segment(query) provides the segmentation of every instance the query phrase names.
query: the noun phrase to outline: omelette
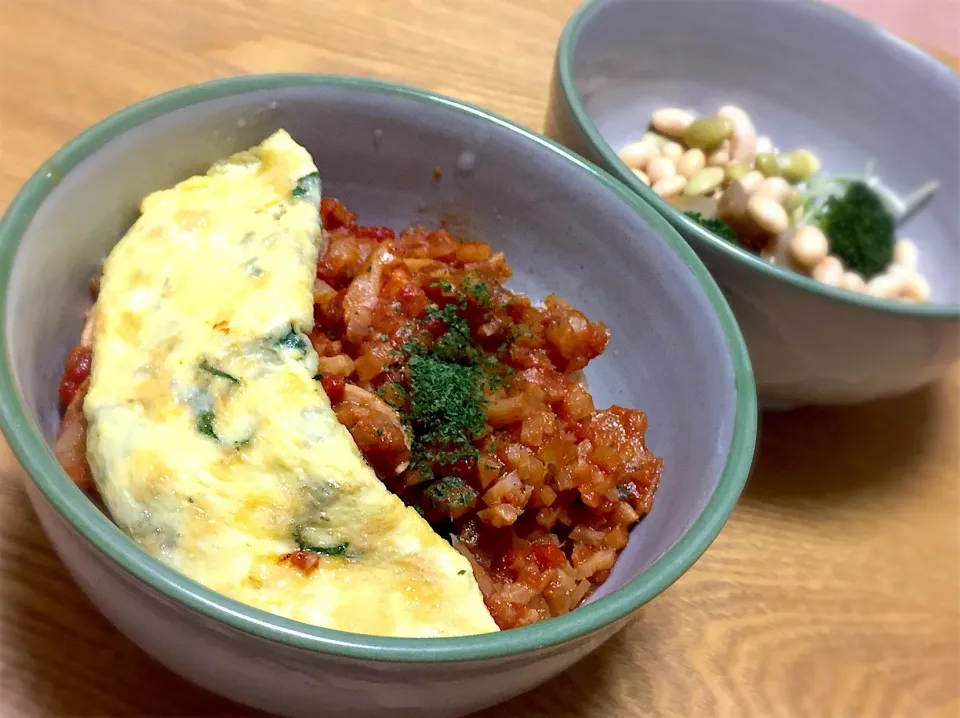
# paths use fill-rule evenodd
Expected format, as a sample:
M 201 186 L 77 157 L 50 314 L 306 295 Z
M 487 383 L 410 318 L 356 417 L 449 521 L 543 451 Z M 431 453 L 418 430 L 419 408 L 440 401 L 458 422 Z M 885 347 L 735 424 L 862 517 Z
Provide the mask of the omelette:
M 258 146 L 215 164 L 207 173 L 145 197 L 138 220 L 112 251 L 104 265 L 92 342 L 93 368 L 83 410 L 88 425 L 87 453 L 94 482 L 115 522 L 143 549 L 189 577 L 229 597 L 284 617 L 332 629 L 388 636 L 434 637 L 497 632 L 468 561 L 380 482 L 333 411 L 316 375 L 318 359 L 307 336 L 313 325 L 313 287 L 322 234 L 318 213 L 322 185 L 310 154 L 281 129 Z

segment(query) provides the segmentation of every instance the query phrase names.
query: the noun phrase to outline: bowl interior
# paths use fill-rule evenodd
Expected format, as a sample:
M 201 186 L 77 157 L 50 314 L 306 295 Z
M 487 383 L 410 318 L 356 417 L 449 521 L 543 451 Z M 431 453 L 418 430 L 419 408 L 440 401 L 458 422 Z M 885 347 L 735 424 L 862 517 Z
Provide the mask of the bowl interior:
M 864 172 L 869 162 L 886 185 L 902 196 L 933 178 L 941 183 L 936 199 L 898 233 L 916 240 L 920 248 L 920 268 L 931 283 L 935 303 L 960 303 L 960 215 L 955 207 L 960 188 L 960 81 L 946 66 L 878 28 L 817 2 L 753 0 L 598 0 L 587 7 L 570 28 L 569 68 L 585 110 L 610 148 L 604 148 L 610 170 L 637 186 L 630 172 L 612 153 L 645 133 L 652 112 L 663 107 L 680 107 L 708 115 L 727 103 L 741 106 L 750 114 L 760 134 L 767 134 L 779 149 L 808 148 L 822 159 L 825 173 L 855 174 Z M 663 212 L 676 213 L 643 186 L 640 192 Z
M 539 300 L 552 291 L 610 327 L 613 337 L 608 351 L 589 368 L 588 376 L 598 407 L 615 403 L 649 412 L 649 446 L 665 457 L 666 467 L 653 512 L 637 528 L 608 582 L 594 599 L 595 603 L 654 565 L 697 521 L 724 475 L 728 511 L 744 479 L 753 449 L 752 381 L 739 336 L 711 280 L 672 230 L 626 191 L 538 137 L 475 110 L 413 92 L 355 81 L 288 77 L 229 81 L 193 88 L 129 111 L 116 126 L 97 128 L 45 165 L 27 193 L 41 201 L 16 250 L 5 293 L 5 342 L 16 394 L 27 419 L 12 429 L 15 447 L 24 433 L 39 431 L 49 445 L 58 428 L 57 383 L 66 353 L 77 340 L 88 298 L 88 278 L 135 218 L 141 197 L 204 169 L 214 160 L 257 143 L 282 126 L 311 151 L 321 172 L 324 195 L 341 199 L 366 222 L 402 228 L 412 223 L 451 224 L 456 234 L 485 239 L 504 252 L 516 272 L 511 286 Z M 43 468 L 30 471 L 61 511 L 90 513 L 94 508 L 44 456 Z M 111 525 L 96 541 L 130 543 Z M 726 466 L 736 432 L 736 469 Z M 710 519 L 718 529 L 726 514 Z M 132 562 L 154 562 L 143 554 Z

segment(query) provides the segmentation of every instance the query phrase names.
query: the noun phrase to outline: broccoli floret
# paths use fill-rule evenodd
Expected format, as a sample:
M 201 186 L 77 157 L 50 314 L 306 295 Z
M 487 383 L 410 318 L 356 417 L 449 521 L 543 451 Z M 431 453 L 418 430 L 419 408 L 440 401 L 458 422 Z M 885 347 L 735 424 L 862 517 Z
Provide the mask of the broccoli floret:
M 819 224 L 830 242 L 831 253 L 840 258 L 846 267 L 861 274 L 868 279 L 886 270 L 893 258 L 895 221 L 880 196 L 863 182 L 852 182 L 843 194 L 829 199 L 820 214 Z
M 687 217 L 709 231 L 715 234 L 721 238 L 732 243 L 738 243 L 738 239 L 732 228 L 726 223 L 721 220 L 707 218 L 697 212 L 684 212 Z

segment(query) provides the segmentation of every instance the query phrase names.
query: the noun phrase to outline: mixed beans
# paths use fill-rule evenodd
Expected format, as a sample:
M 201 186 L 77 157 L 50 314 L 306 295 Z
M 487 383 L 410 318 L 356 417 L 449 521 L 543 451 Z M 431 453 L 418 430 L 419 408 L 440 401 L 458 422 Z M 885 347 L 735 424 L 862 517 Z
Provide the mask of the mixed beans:
M 768 136 L 759 136 L 749 115 L 739 107 L 727 104 L 712 116 L 699 117 L 681 108 L 662 108 L 652 114 L 649 132 L 620 150 L 619 157 L 645 185 L 683 212 L 729 230 L 736 242 L 776 265 L 787 267 L 828 285 L 878 297 L 923 302 L 930 298 L 930 286 L 918 270 L 919 250 L 915 242 L 905 238 L 887 240 L 893 243 L 880 271 L 862 272 L 845 265 L 829 235 L 811 215 L 811 186 L 820 180 L 821 160 L 807 148 L 780 152 Z

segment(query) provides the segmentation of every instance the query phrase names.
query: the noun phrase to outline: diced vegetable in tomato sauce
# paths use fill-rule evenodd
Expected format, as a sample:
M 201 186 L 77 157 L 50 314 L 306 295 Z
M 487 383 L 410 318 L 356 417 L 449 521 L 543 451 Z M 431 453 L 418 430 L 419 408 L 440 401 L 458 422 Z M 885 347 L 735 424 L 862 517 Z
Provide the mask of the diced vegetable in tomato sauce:
M 645 447 L 646 414 L 616 406 L 597 410 L 580 371 L 604 351 L 610 338 L 607 328 L 551 294 L 540 307 L 502 286 L 512 273 L 504 257 L 482 241 L 460 241 L 444 229 L 408 228 L 397 234 L 390 228 L 359 226 L 356 215 L 335 199 L 324 198 L 320 210 L 328 242 L 318 264 L 311 341 L 319 357 L 317 378 L 361 452 L 387 486 L 422 514 L 469 559 L 490 612 L 501 628 L 519 627 L 571 611 L 605 581 L 633 526 L 651 509 L 663 462 Z M 69 354 L 60 386 L 60 401 L 65 410 L 91 371 L 90 347 L 77 347 Z M 311 558 L 294 553 L 282 558 L 308 573 L 316 568 Z M 72 406 L 71 421 L 82 421 L 82 413 Z
M 615 406 L 597 411 L 579 372 L 607 347 L 609 331 L 554 295 L 539 308 L 502 286 L 512 273 L 504 257 L 481 241 L 460 242 L 447 231 L 412 227 L 396 235 L 388 228 L 358 226 L 356 216 L 335 199 L 324 199 L 321 211 L 329 246 L 319 261 L 313 343 L 332 371 L 389 403 L 406 424 L 407 430 L 386 432 L 379 417 L 380 442 L 372 442 L 362 420 L 348 424 L 362 451 L 387 485 L 453 540 L 471 560 L 489 609 L 502 628 L 524 625 L 571 611 L 606 579 L 633 526 L 651 508 L 663 461 L 648 451 L 643 439 L 648 424 L 644 412 Z M 411 360 L 415 356 L 474 368 L 482 385 L 482 428 L 462 441 L 469 447 L 420 443 Z M 372 309 L 359 319 L 364 331 L 348 336 L 346 328 L 359 326 L 357 312 L 348 297 L 376 264 L 380 274 Z
M 90 374 L 91 368 L 91 350 L 89 346 L 77 345 L 69 354 L 66 360 L 64 372 L 59 387 L 59 400 L 63 412 L 74 398 L 80 385 L 85 381 Z

